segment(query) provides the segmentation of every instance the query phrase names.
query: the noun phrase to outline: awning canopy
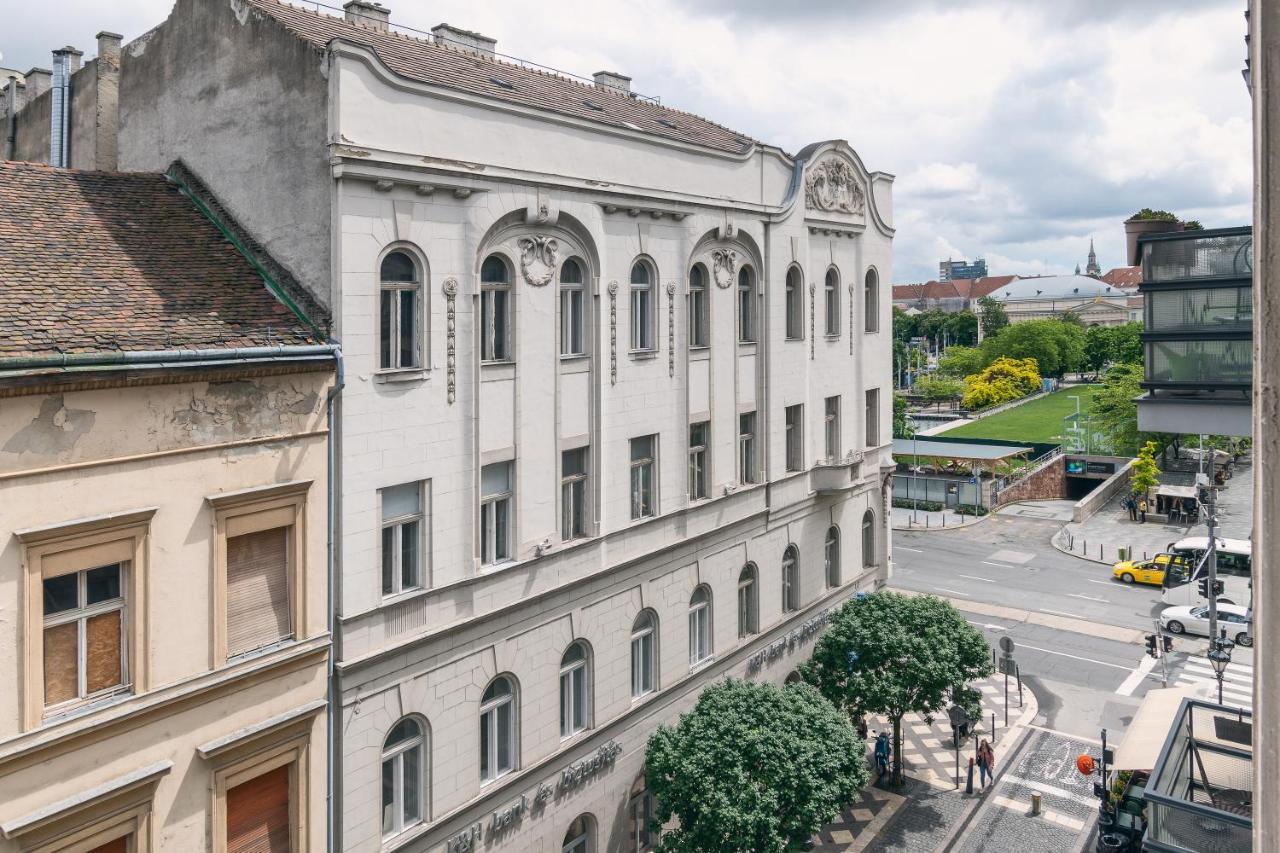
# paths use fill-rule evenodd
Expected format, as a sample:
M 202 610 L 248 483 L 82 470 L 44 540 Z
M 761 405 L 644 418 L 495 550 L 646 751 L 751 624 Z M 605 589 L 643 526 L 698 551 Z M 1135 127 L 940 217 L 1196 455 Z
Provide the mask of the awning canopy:
M 1031 453 L 1034 448 L 1014 445 L 982 445 L 928 438 L 894 438 L 892 446 L 892 454 L 897 457 L 936 457 L 952 459 L 984 461 L 994 461 Z
M 1197 489 L 1193 486 L 1166 485 L 1162 484 L 1157 489 L 1157 495 L 1160 495 L 1177 498 L 1186 498 L 1197 499 Z
M 1143 700 L 1127 729 L 1120 746 L 1115 750 L 1113 763 L 1108 768 L 1115 771 L 1132 770 L 1150 771 L 1154 767 L 1180 708 L 1183 699 L 1194 694 L 1186 687 L 1151 689 Z

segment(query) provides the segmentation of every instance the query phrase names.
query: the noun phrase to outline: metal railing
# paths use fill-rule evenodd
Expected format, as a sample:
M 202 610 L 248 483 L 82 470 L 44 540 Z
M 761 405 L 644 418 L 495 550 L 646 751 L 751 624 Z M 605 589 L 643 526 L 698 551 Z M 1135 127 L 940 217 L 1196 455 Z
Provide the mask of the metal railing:
M 1059 446 L 1034 460 L 1023 468 L 1002 477 L 996 478 L 993 482 L 992 503 L 996 505 L 999 494 L 1041 470 L 1064 455 L 1063 447 Z

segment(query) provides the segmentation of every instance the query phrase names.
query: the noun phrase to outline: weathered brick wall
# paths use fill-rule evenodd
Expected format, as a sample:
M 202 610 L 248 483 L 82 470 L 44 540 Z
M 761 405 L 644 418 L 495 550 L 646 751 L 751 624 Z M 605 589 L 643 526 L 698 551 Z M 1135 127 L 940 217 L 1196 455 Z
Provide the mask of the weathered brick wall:
M 1044 468 L 1034 473 L 1015 485 L 999 493 L 996 497 L 996 504 L 1001 505 L 1020 500 L 1033 500 L 1061 498 L 1067 494 L 1065 469 L 1062 459 L 1056 459 Z

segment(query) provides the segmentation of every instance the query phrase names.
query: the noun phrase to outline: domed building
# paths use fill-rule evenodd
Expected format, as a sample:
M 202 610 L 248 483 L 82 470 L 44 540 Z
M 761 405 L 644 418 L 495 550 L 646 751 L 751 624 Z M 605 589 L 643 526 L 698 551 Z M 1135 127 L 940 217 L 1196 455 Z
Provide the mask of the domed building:
M 1141 297 L 1093 277 L 1077 275 L 1055 275 L 1016 279 L 988 294 L 1002 304 L 1011 322 L 1048 318 L 1070 313 L 1075 314 L 1088 326 L 1097 325 L 1112 326 L 1142 318 L 1142 302 Z

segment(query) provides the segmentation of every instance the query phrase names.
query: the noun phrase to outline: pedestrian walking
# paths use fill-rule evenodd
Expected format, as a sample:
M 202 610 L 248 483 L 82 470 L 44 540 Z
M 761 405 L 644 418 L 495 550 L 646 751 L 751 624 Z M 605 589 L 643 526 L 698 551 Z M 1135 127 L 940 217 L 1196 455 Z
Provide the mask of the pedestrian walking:
M 995 759 L 993 750 L 988 741 L 984 739 L 980 743 L 978 750 L 978 757 L 977 762 L 980 773 L 980 785 L 987 788 L 994 777 L 994 769 Z
M 1133 521 L 1137 521 L 1137 503 L 1131 494 L 1123 499 L 1122 505 L 1128 512 L 1130 520 Z
M 887 772 L 892 750 L 887 732 L 881 731 L 876 735 L 874 752 L 878 778 L 882 776 Z
M 860 739 L 861 739 L 865 742 L 868 736 L 868 728 L 865 715 L 859 717 L 856 726 L 856 730 Z
M 1146 523 L 1146 516 L 1148 509 L 1148 501 L 1144 498 L 1138 502 L 1139 523 Z

